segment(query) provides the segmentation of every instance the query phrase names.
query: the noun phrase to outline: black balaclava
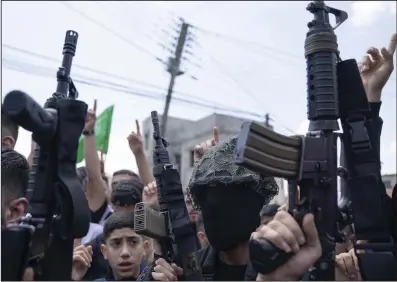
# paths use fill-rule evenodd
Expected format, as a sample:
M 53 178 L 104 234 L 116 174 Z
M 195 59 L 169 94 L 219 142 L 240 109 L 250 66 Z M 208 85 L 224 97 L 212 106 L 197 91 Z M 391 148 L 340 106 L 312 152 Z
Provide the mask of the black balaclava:
M 219 251 L 225 251 L 233 249 L 239 244 L 248 241 L 251 235 L 260 224 L 260 219 L 259 212 L 266 200 L 254 191 L 243 186 L 239 187 L 212 187 L 200 196 L 200 206 L 207 238 L 212 246 Z
M 210 149 L 196 165 L 189 183 L 188 190 L 188 194 L 191 198 L 196 208 L 201 211 L 204 221 L 204 227 L 209 241 L 212 247 L 219 251 L 225 251 L 233 249 L 239 244 L 248 241 L 251 235 L 260 224 L 260 212 L 263 206 L 269 202 L 278 192 L 278 187 L 273 178 L 264 178 L 249 170 L 234 164 L 233 157 L 236 141 L 236 137 L 227 142 L 223 142 Z

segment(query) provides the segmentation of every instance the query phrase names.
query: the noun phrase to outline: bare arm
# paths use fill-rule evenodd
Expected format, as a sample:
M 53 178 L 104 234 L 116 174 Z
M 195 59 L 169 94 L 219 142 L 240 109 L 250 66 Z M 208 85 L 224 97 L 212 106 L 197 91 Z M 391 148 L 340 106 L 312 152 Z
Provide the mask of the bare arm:
M 107 185 L 102 178 L 100 161 L 96 147 L 96 141 L 95 134 L 85 135 L 84 146 L 84 153 L 88 177 L 87 190 L 87 197 L 89 205 L 90 210 L 93 212 L 97 211 L 103 204 L 107 199 Z M 90 131 L 94 130 L 95 126 L 96 116 L 96 101 L 94 101 L 94 110 L 89 110 L 87 114 L 86 125 L 85 123 L 84 131 Z
M 88 177 L 87 190 L 87 197 L 90 209 L 90 210 L 94 212 L 98 210 L 103 204 L 107 198 L 106 190 L 107 192 L 107 185 L 102 178 L 101 170 L 100 166 L 100 162 L 96 148 L 96 139 L 94 134 L 89 136 L 85 136 L 84 148 L 84 152 L 87 172 Z
M 138 169 L 138 170 L 142 184 L 147 185 L 155 180 L 152 173 L 150 168 L 148 164 L 147 158 L 143 150 L 135 153 L 134 152 L 136 162 Z
M 136 162 L 138 169 L 138 170 L 142 184 L 147 185 L 155 180 L 148 164 L 147 157 L 145 154 L 143 147 L 143 142 L 140 130 L 140 128 L 138 120 L 136 120 L 136 132 L 132 132 L 127 138 L 129 143 L 130 148 L 135 157 Z

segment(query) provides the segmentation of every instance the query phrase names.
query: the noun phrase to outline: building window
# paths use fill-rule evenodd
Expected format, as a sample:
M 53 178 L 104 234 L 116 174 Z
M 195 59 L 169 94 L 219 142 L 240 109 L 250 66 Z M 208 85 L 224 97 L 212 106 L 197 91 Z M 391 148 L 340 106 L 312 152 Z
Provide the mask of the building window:
M 150 149 L 149 148 L 149 134 L 150 133 L 146 132 L 144 137 L 145 149 L 146 150 Z
M 193 167 L 194 165 L 195 154 L 194 150 L 191 150 L 190 153 L 190 167 Z
M 175 154 L 174 159 L 175 157 L 175 164 L 176 168 L 180 173 L 182 168 L 181 163 L 181 154 Z

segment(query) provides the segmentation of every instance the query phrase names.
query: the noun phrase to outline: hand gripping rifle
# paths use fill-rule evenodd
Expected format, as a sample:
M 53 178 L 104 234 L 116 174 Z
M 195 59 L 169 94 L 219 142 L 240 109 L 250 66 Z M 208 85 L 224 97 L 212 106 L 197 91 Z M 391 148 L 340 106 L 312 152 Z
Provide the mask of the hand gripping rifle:
M 380 244 L 365 244 L 366 249 L 373 252 L 358 255 L 361 274 L 365 280 L 389 280 L 393 271 L 389 227 L 387 221 L 387 215 L 381 203 L 377 177 L 379 173 L 376 150 L 370 143 L 371 125 L 368 103 L 356 62 L 352 60 L 340 61 L 336 37 L 333 30 L 347 19 L 347 13 L 327 6 L 321 1 L 313 1 L 307 8 L 315 17 L 308 25 L 309 29 L 305 43 L 305 54 L 307 65 L 307 85 L 308 117 L 310 121 L 309 132 L 305 137 L 287 137 L 273 132 L 254 122 L 243 124 L 236 146 L 235 159 L 237 163 L 260 173 L 288 179 L 289 185 L 289 211 L 300 223 L 304 215 L 310 212 L 314 214 L 322 248 L 322 255 L 309 271 L 309 280 L 322 280 L 331 281 L 335 279 L 335 238 L 340 237 L 338 233 L 338 221 L 342 217 L 338 208 L 337 191 L 337 176 L 343 171 L 347 172 L 349 191 L 342 191 L 342 198 L 338 206 L 343 210 L 350 209 L 350 203 L 345 196 L 350 195 L 356 239 L 370 239 Z M 279 250 L 267 240 L 251 240 L 250 245 L 250 253 L 252 265 L 259 273 L 268 274 L 286 262 L 292 255 Z M 343 127 L 342 140 L 346 149 L 347 170 L 337 169 L 337 140 L 338 134 L 334 132 L 339 129 L 337 120 L 340 116 Z M 336 27 L 329 25 L 329 13 L 334 14 L 336 18 Z M 371 263 L 382 269 L 378 272 Z
M 201 270 L 197 262 L 196 253 L 195 233 L 191 226 L 185 203 L 179 172 L 174 168 L 170 161 L 169 154 L 166 148 L 168 143 L 161 137 L 160 132 L 158 113 L 154 110 L 151 114 L 154 131 L 153 135 L 155 142 L 155 147 L 153 153 L 153 174 L 156 180 L 157 186 L 157 192 L 160 208 L 159 212 L 152 209 L 145 203 L 137 203 L 135 210 L 135 233 L 150 237 L 157 240 L 161 246 L 163 258 L 169 262 L 175 262 L 183 268 L 184 273 L 183 278 L 188 281 L 202 281 L 202 275 Z
M 76 177 L 76 164 L 78 141 L 85 123 L 87 106 L 84 102 L 76 100 L 78 93 L 69 75 L 76 48 L 78 34 L 73 31 L 67 31 L 63 51 L 63 59 L 62 64 L 57 73 L 57 85 L 56 92 L 46 102 L 44 108 L 40 107 L 31 97 L 20 91 L 13 91 L 5 97 L 3 106 L 5 112 L 16 124 L 33 133 L 32 138 L 38 145 L 35 151 L 34 159 L 29 178 L 28 188 L 26 197 L 29 201 L 26 215 L 20 219 L 20 224 L 8 226 L 2 233 L 2 279 L 7 280 L 21 280 L 23 271 L 26 266 L 33 266 L 35 270 L 35 280 L 54 281 L 71 279 L 73 244 L 74 238 L 82 238 L 88 231 L 90 219 L 88 203 L 81 186 Z M 25 261 L 30 257 L 28 264 Z

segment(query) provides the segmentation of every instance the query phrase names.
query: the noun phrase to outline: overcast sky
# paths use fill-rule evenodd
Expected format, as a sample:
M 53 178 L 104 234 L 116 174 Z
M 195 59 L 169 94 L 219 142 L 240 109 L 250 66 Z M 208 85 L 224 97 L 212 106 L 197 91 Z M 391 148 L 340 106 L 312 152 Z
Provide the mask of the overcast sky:
M 263 115 L 269 111 L 277 131 L 288 135 L 292 131 L 301 133 L 307 131 L 306 112 L 306 72 L 303 46 L 308 23 L 313 17 L 305 8 L 308 2 L 173 2 L 60 2 L 56 1 L 40 2 L 2 2 L 2 43 L 8 46 L 2 48 L 2 96 L 14 89 L 26 91 L 42 105 L 56 88 L 55 72 L 60 65 L 62 47 L 66 30 L 71 29 L 79 33 L 79 39 L 71 77 L 96 84 L 115 83 L 124 85 L 137 92 L 156 97 L 154 99 L 123 93 L 119 91 L 76 83 L 82 100 L 92 106 L 94 98 L 98 99 L 98 113 L 110 105 L 115 105 L 109 151 L 105 169 L 110 173 L 119 169 L 136 169 L 135 161 L 129 150 L 126 138 L 135 127 L 135 119 L 143 120 L 154 110 L 163 111 L 165 90 L 168 85 L 169 75 L 157 58 L 164 60 L 169 56 L 167 48 L 171 48 L 178 16 L 183 16 L 190 23 L 199 28 L 191 28 L 192 40 L 183 65 L 187 74 L 178 78 L 176 84 L 177 97 L 192 100 L 205 100 L 232 110 L 219 112 L 237 115 L 236 109 Z M 396 2 L 328 2 L 328 5 L 347 11 L 350 19 L 336 30 L 342 59 L 353 58 L 360 60 L 368 47 L 373 46 L 380 48 L 387 45 L 391 36 L 396 30 Z M 396 76 L 395 72 L 384 90 L 381 115 L 384 120 L 381 157 L 383 164 L 383 173 L 396 173 Z M 214 112 L 213 107 L 202 108 L 176 100 L 170 107 L 170 115 L 196 120 Z M 30 150 L 30 134 L 22 129 L 16 148 L 27 157 Z M 14 47 L 56 59 L 52 61 L 18 52 L 9 48 Z M 88 71 L 80 66 L 127 78 L 129 81 Z

